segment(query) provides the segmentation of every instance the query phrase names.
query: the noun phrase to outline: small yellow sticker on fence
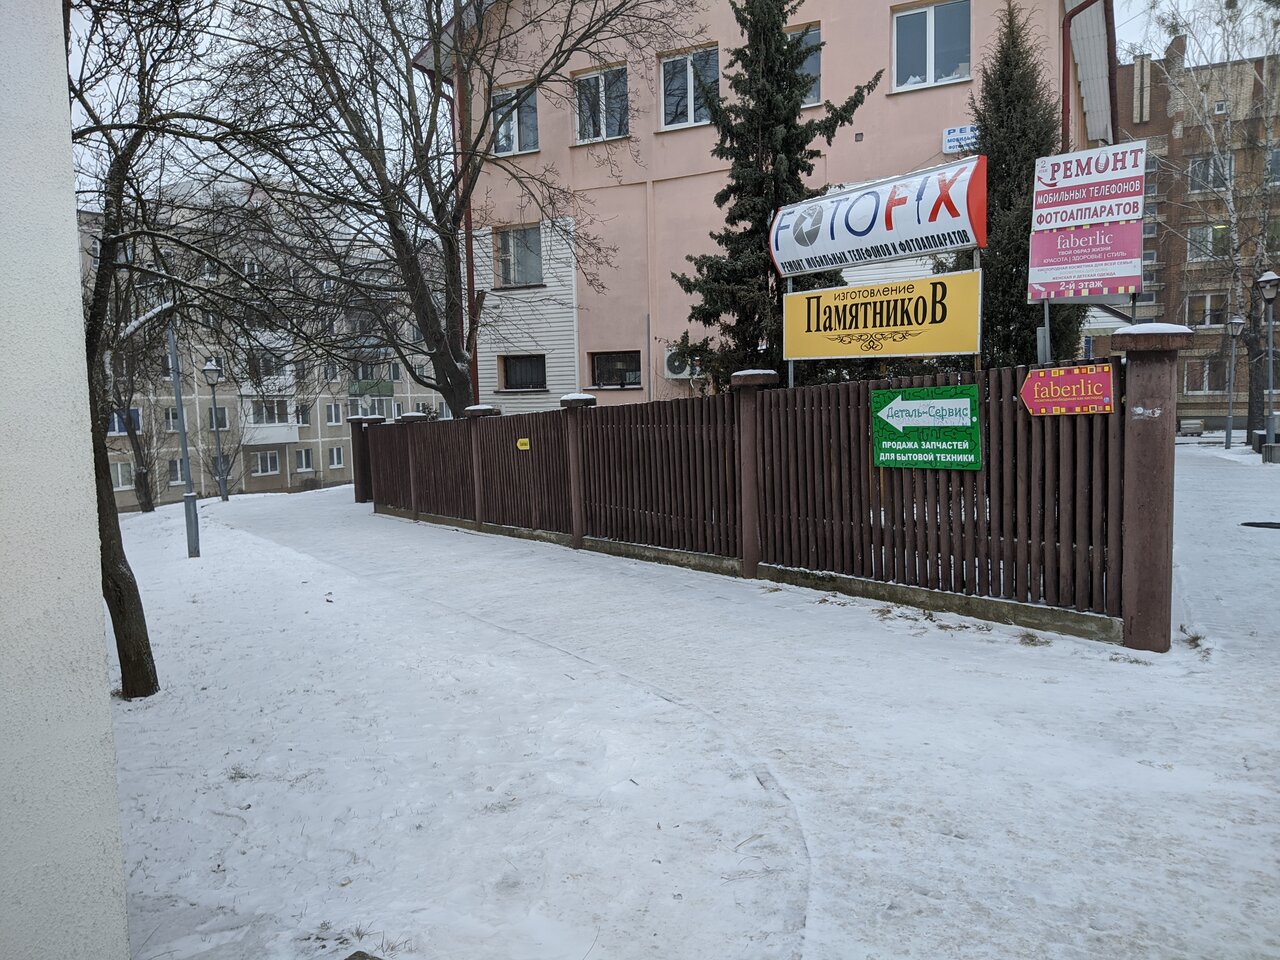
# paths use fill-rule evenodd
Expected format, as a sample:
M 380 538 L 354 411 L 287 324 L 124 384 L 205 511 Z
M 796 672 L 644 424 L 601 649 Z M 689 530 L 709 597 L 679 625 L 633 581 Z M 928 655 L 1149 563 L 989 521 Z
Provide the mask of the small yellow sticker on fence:
M 518 438 L 516 442 L 517 450 L 526 451 L 530 450 L 530 442 L 529 438 Z

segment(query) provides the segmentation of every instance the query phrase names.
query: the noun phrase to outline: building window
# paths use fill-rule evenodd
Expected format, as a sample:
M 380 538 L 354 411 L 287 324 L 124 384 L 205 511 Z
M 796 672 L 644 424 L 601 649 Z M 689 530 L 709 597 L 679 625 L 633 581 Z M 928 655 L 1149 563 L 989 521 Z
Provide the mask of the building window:
M 341 405 L 338 403 L 330 403 L 326 405 L 326 421 L 328 425 L 333 426 L 340 425 L 342 421 L 342 416 Z
M 540 225 L 500 229 L 496 231 L 498 243 L 498 285 L 504 287 L 539 285 L 543 282 Z
M 212 456 L 212 468 L 216 480 L 218 477 L 227 478 L 229 474 L 231 465 L 231 456 L 226 454 L 216 455 Z
M 339 364 L 335 362 L 326 362 L 324 366 L 324 374 L 326 381 L 332 382 L 338 380 L 339 376 Z
M 300 425 L 308 426 L 311 425 L 311 405 L 308 403 L 299 403 L 295 409 L 295 420 Z
M 1266 167 L 1266 182 L 1273 185 L 1280 184 L 1280 148 L 1274 148 L 1268 153 Z
M 538 135 L 536 91 L 527 88 L 520 90 L 508 90 L 493 95 L 492 102 L 494 129 L 494 154 L 506 155 L 536 151 L 539 146 Z
M 894 14 L 894 88 L 898 90 L 970 79 L 970 0 L 954 0 L 950 2 Z
M 1093 359 L 1093 336 L 1083 336 L 1083 359 Z
M 173 433 L 178 431 L 178 409 L 175 407 L 166 407 L 164 414 L 165 428 L 166 432 Z
M 1156 270 L 1144 268 L 1142 272 L 1143 284 L 1154 284 L 1158 283 L 1157 274 Z
M 447 402 L 442 400 L 438 402 L 436 410 L 437 412 L 437 418 L 440 420 L 449 420 L 453 419 L 452 412 Z
M 269 399 L 263 398 L 252 400 L 252 423 L 256 425 L 265 425 L 288 424 L 290 421 L 287 401 L 283 398 Z
M 108 423 L 108 435 L 124 435 L 127 431 L 127 426 L 131 422 L 135 432 L 141 432 L 140 408 L 130 408 L 127 414 L 127 421 L 125 412 L 118 411 L 111 414 Z
M 133 489 L 134 483 L 133 465 L 128 462 L 112 462 L 110 466 L 114 490 L 128 490 Z
M 821 41 L 820 28 L 817 24 L 791 31 L 790 35 L 799 39 L 807 53 L 800 72 L 812 78 L 812 83 L 802 102 L 802 106 L 818 105 L 822 102 L 820 81 L 821 65 Z
M 1188 163 L 1188 172 L 1189 190 L 1193 192 L 1216 190 L 1224 190 L 1228 188 L 1232 177 L 1234 162 L 1233 156 L 1207 156 L 1191 158 Z
M 1227 362 L 1221 359 L 1201 358 L 1190 358 L 1185 361 L 1184 380 L 1184 392 L 1188 394 L 1197 393 L 1225 393 L 1227 382 Z
M 1157 234 L 1157 225 L 1152 222 L 1143 222 L 1143 238 L 1154 238 Z
M 1159 170 L 1160 158 L 1156 155 L 1148 153 L 1145 163 L 1145 172 L 1149 174 L 1157 172 Z
M 640 351 L 622 351 L 591 354 L 592 384 L 598 387 L 618 387 L 641 386 L 641 366 Z
M 415 404 L 415 412 L 421 414 L 427 414 L 428 412 L 429 404 L 424 401 L 417 401 Z
M 182 475 L 180 459 L 168 459 L 168 481 L 170 486 L 179 485 L 184 482 Z
M 1205 261 L 1228 256 L 1230 249 L 1228 225 L 1214 225 L 1203 224 L 1190 226 L 1188 230 L 1188 261 Z
M 227 408 L 224 406 L 211 407 L 208 408 L 208 417 L 209 429 L 216 431 L 224 431 L 228 429 L 228 421 Z
M 1154 263 L 1158 261 L 1158 252 L 1154 250 L 1144 250 L 1142 259 L 1143 263 Z
M 669 128 L 710 122 L 706 96 L 708 92 L 718 99 L 719 89 L 718 47 L 712 46 L 683 55 L 662 60 L 663 128 Z
M 249 371 L 251 378 L 265 379 L 280 376 L 285 373 L 284 366 L 279 357 L 269 351 L 253 351 L 249 357 Z
M 401 380 L 402 370 L 400 363 L 396 361 L 391 361 L 389 364 L 390 379 L 393 381 L 397 381 Z
M 254 453 L 254 475 L 274 475 L 279 473 L 279 466 L 278 451 L 274 450 L 260 451 Z
M 240 263 L 241 273 L 248 281 L 255 281 L 260 277 L 261 271 L 260 265 L 256 260 L 250 259 L 245 259 Z
M 626 136 L 629 132 L 627 70 L 621 67 L 577 78 L 575 82 L 577 106 L 577 142 L 584 143 Z
M 328 464 L 330 469 L 341 469 L 344 465 L 344 448 L 340 446 L 336 446 L 328 448 Z
M 403 416 L 403 406 L 402 402 L 396 401 L 393 406 L 394 418 L 398 420 Z
M 297 472 L 309 472 L 313 471 L 312 455 L 314 453 L 310 447 L 302 447 L 295 450 L 295 466 Z
M 528 355 L 524 356 L 501 356 L 503 390 L 546 390 L 545 355 Z
M 1187 299 L 1187 325 L 1191 326 L 1224 324 L 1226 320 L 1227 298 L 1225 293 L 1200 293 L 1189 295 Z
M 348 417 L 354 417 L 361 415 L 359 400 L 348 400 Z
M 91 265 L 95 270 L 99 267 L 100 259 L 101 245 L 99 239 L 92 239 L 90 245 L 90 251 Z
M 427 364 L 418 364 L 414 366 L 414 375 L 420 380 L 425 380 L 429 378 L 430 374 Z

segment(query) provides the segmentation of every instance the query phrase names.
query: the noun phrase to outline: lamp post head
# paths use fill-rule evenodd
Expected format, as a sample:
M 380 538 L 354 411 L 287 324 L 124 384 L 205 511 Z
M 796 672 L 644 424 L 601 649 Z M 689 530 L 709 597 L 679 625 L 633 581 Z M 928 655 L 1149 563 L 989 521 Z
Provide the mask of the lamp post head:
M 1238 316 L 1233 316 L 1226 324 L 1228 333 L 1233 340 L 1237 338 L 1241 335 L 1246 324 L 1245 318 Z
M 202 369 L 202 373 L 208 385 L 212 387 L 217 385 L 222 379 L 222 370 L 211 358 Z
M 1269 270 L 1256 278 L 1255 282 L 1265 301 L 1269 303 L 1274 301 L 1278 292 L 1280 292 L 1280 277 L 1273 271 Z

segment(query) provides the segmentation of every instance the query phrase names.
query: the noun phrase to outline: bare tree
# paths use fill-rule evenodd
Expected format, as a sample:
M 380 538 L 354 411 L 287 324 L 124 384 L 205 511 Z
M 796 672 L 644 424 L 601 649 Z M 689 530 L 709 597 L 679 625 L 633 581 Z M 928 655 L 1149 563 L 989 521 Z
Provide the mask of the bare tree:
M 553 0 L 444 4 L 430 0 L 242 0 L 234 6 L 239 43 L 224 65 L 229 103 L 247 112 L 244 128 L 270 126 L 281 135 L 247 144 L 245 154 L 211 157 L 221 176 L 241 180 L 272 199 L 260 223 L 285 249 L 308 249 L 309 271 L 362 316 L 360 328 L 324 343 L 325 350 L 360 360 L 360 351 L 394 356 L 421 385 L 438 390 L 455 411 L 472 402 L 472 363 L 484 302 L 466 279 L 478 260 L 467 248 L 476 230 L 492 223 L 483 185 L 488 174 L 516 183 L 522 208 L 555 232 L 588 283 L 598 286 L 613 254 L 591 230 L 590 205 L 563 183 L 556 170 L 499 142 L 529 104 L 570 102 L 574 90 L 571 70 L 588 64 L 627 61 L 633 75 L 652 83 L 656 51 L 686 45 L 702 31 L 689 25 L 690 6 L 677 0 Z M 629 146 L 622 140 L 601 152 L 602 162 Z
M 1252 280 L 1271 267 L 1270 260 L 1280 253 L 1280 68 L 1280 7 L 1267 0 L 1152 0 L 1152 25 L 1172 41 L 1165 59 L 1153 62 L 1168 89 L 1170 114 L 1177 118 L 1175 132 L 1183 137 L 1188 161 L 1170 172 L 1182 189 L 1172 192 L 1168 203 L 1180 210 L 1183 229 L 1171 228 L 1188 243 L 1189 276 L 1222 284 L 1227 292 L 1226 317 L 1240 315 L 1248 320 L 1242 338 L 1248 358 L 1248 431 L 1262 427 L 1267 358 L 1262 303 Z

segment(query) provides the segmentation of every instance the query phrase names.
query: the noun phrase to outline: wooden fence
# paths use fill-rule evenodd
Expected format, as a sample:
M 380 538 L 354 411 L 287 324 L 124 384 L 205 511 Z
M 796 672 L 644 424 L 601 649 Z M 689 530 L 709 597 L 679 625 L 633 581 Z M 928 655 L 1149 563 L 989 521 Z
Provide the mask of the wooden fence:
M 781 390 L 762 390 L 748 377 L 729 395 L 601 408 L 588 398 L 567 398 L 562 411 L 502 417 L 493 408 L 472 408 L 466 421 L 383 423 L 377 418 L 352 418 L 357 500 L 389 513 L 543 532 L 579 546 L 629 545 L 737 561 L 741 574 L 777 577 L 794 570 L 836 575 L 836 582 L 878 583 L 956 596 L 1125 619 L 1125 642 L 1148 649 L 1168 649 L 1168 632 L 1162 624 L 1141 626 L 1145 617 L 1168 617 L 1169 590 L 1150 590 L 1149 579 L 1170 578 L 1171 530 L 1145 516 L 1126 537 L 1125 518 L 1139 496 L 1125 486 L 1147 486 L 1172 503 L 1173 384 L 1175 352 L 1152 340 L 1149 354 L 1130 351 L 1129 379 L 1143 360 L 1145 403 L 1168 395 L 1168 417 L 1138 416 L 1140 443 L 1131 451 L 1135 414 L 1122 403 L 1124 367 L 1116 362 L 1117 394 L 1114 414 L 1032 418 L 1018 397 L 1027 368 Z M 872 389 L 977 383 L 982 453 L 981 470 L 878 468 L 872 465 Z M 1011 607 L 967 604 L 955 608 L 1019 622 L 1047 623 L 1008 614 Z M 1138 549 L 1143 552 L 1142 590 L 1137 589 Z M 1133 577 L 1136 590 L 1125 592 L 1125 577 Z

